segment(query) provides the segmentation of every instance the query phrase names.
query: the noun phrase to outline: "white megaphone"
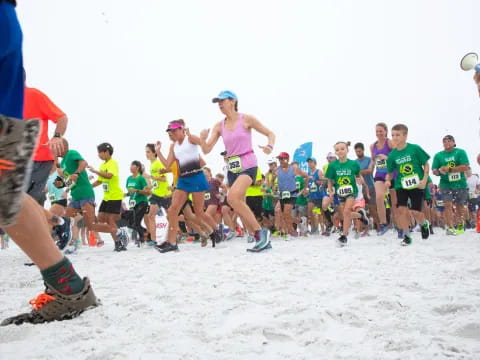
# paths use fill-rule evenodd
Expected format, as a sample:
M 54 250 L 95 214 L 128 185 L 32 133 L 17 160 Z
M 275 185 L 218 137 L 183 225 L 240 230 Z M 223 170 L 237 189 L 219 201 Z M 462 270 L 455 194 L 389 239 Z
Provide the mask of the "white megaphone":
M 475 69 L 476 72 L 480 72 L 480 64 L 478 60 L 478 56 L 477 54 L 472 52 L 465 55 L 462 59 L 460 63 L 461 70 L 468 71 Z

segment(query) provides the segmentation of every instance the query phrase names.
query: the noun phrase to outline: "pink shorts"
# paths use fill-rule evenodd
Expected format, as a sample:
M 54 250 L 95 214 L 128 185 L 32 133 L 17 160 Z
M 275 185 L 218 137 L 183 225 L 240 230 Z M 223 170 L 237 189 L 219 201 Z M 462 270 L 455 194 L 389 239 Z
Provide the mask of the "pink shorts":
M 364 199 L 356 200 L 355 201 L 353 205 L 353 210 L 361 208 L 364 208 L 365 206 L 365 199 L 363 198 Z

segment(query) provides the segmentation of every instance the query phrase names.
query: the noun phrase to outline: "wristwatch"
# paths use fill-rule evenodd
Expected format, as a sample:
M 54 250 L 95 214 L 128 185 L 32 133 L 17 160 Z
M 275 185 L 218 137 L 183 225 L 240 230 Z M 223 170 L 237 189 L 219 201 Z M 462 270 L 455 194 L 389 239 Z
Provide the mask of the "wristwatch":
M 53 137 L 60 138 L 62 137 L 61 133 L 57 132 L 55 132 L 53 136 Z

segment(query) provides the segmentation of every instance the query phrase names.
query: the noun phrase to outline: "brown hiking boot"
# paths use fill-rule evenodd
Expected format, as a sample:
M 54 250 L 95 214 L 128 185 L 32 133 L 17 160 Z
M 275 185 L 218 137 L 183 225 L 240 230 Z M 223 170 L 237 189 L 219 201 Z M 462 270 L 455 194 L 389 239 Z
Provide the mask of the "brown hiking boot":
M 46 291 L 30 301 L 30 303 L 33 307 L 32 311 L 28 313 L 23 313 L 3 320 L 0 325 L 4 326 L 12 324 L 19 325 L 25 323 L 37 324 L 54 321 L 59 321 L 72 319 L 78 316 L 86 310 L 97 306 L 101 304 L 95 295 L 91 286 L 88 278 L 84 278 L 84 287 L 79 293 L 68 295 L 59 292 L 46 284 Z

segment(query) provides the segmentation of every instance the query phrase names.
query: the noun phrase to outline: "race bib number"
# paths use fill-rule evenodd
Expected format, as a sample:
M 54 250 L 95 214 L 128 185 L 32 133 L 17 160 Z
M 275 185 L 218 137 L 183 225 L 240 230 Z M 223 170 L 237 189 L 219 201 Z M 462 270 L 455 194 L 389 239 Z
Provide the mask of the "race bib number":
M 136 201 L 135 199 L 131 199 L 130 201 L 129 199 L 129 207 L 132 208 L 136 206 Z
M 436 205 L 438 207 L 443 207 L 444 205 L 444 204 L 443 200 L 437 200 Z
M 49 198 L 48 196 L 50 202 L 55 201 L 56 199 L 56 198 L 55 194 L 49 194 Z
M 339 187 L 337 191 L 337 194 L 342 197 L 347 197 L 345 196 L 353 195 L 354 191 L 353 192 L 353 187 L 350 185 L 346 185 Z
M 300 182 L 296 181 L 298 182 L 295 182 L 296 186 L 296 189 L 299 190 L 300 190 Z
M 376 160 L 376 167 L 382 169 L 387 167 L 387 163 L 386 159 L 382 159 L 378 158 Z
M 420 183 L 419 176 L 415 174 L 413 175 L 407 176 L 403 178 L 402 177 L 401 184 L 403 189 L 407 190 L 414 189 L 418 187 Z
M 242 165 L 240 156 L 235 156 L 228 158 L 228 170 L 233 173 L 238 173 L 242 171 Z
M 104 192 L 109 192 L 109 184 L 107 183 L 102 183 L 102 188 Z
M 318 187 L 317 187 L 316 183 L 312 183 L 310 187 L 310 192 L 316 192 L 318 191 Z
M 209 201 L 211 198 L 211 194 L 208 192 L 207 191 L 204 195 L 205 201 Z
M 448 178 L 449 182 L 455 182 L 461 180 L 461 174 L 457 172 L 453 173 L 449 173 L 448 175 Z
M 288 199 L 292 196 L 291 195 L 290 191 L 283 191 L 281 194 L 281 199 Z
M 158 182 L 157 181 L 153 181 L 152 184 L 153 189 L 157 189 L 158 187 Z

